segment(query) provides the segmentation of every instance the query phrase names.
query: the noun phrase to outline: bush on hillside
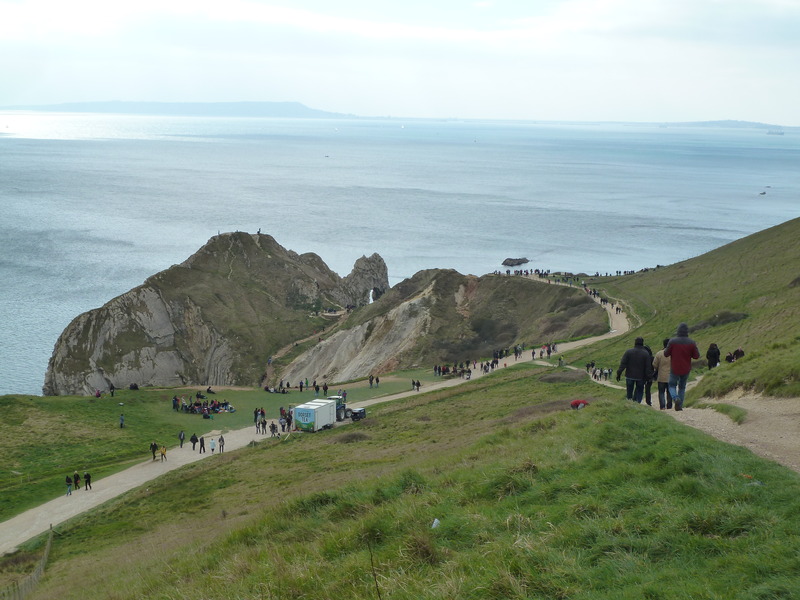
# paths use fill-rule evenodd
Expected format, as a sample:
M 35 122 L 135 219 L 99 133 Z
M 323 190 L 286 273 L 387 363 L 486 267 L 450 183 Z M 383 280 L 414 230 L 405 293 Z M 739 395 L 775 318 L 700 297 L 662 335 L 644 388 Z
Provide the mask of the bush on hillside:
M 740 321 L 748 317 L 747 313 L 734 312 L 730 311 L 721 311 L 712 317 L 693 325 L 689 329 L 690 333 L 711 327 L 719 326 Z

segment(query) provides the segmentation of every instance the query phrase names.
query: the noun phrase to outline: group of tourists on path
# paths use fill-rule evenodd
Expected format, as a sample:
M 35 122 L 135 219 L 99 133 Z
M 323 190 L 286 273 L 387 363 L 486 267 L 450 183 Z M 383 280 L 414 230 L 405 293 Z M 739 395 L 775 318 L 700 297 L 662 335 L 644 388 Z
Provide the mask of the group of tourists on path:
M 76 491 L 81 489 L 81 476 L 77 470 L 75 470 L 72 476 L 67 475 L 65 481 L 67 489 L 66 496 L 72 495 L 72 491 L 73 483 Z M 83 475 L 84 490 L 92 490 L 92 481 L 91 474 L 86 470 Z
M 685 322 L 678 326 L 675 337 L 663 339 L 663 348 L 653 356 L 651 349 L 645 345 L 643 337 L 636 337 L 633 348 L 628 349 L 623 355 L 615 377 L 619 382 L 624 372 L 626 380 L 626 399 L 641 403 L 644 397 L 647 404 L 652 406 L 650 389 L 654 380 L 657 384 L 660 410 L 671 409 L 682 412 L 684 403 L 686 386 L 692 368 L 692 361 L 700 359 L 700 352 L 696 342 L 689 337 L 689 327 Z M 710 369 L 719 364 L 719 351 L 716 344 L 712 344 L 706 356 Z

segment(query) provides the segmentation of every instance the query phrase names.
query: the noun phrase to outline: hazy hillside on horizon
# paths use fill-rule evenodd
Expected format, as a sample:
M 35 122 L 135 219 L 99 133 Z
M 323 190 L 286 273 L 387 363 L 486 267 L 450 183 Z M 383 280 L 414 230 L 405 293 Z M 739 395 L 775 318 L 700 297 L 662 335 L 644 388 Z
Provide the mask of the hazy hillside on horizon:
M 333 112 L 312 108 L 300 102 L 289 101 L 179 102 L 134 101 L 115 101 L 102 101 L 70 102 L 53 104 L 2 106 L 0 110 L 14 110 L 55 112 L 126 114 L 165 116 L 242 117 L 285 118 L 350 118 L 354 119 L 373 118 L 414 118 L 400 115 L 375 116 Z M 608 123 L 686 127 L 733 128 L 745 129 L 750 128 L 794 131 L 800 128 L 760 122 L 730 119 L 681 122 L 665 121 L 642 122 L 634 121 L 583 120 L 579 121 L 531 119 L 523 121 L 535 123 L 590 124 Z M 456 114 L 451 119 L 460 119 Z M 498 119 L 486 118 L 493 121 Z

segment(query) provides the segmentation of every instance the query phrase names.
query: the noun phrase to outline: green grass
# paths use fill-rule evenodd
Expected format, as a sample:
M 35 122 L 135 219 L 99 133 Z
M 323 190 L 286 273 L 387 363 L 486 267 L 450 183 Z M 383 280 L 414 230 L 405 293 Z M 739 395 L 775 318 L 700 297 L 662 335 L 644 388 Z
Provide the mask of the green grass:
M 700 409 L 712 409 L 727 416 L 737 424 L 742 424 L 747 417 L 748 411 L 740 407 L 726 403 L 701 403 L 689 404 L 686 405 L 689 406 Z
M 192 433 L 203 434 L 214 429 L 228 431 L 253 425 L 253 409 L 264 407 L 269 419 L 278 419 L 280 406 L 287 408 L 314 399 L 314 390 L 300 393 L 296 383 L 289 394 L 271 394 L 259 389 L 243 390 L 220 390 L 214 398 L 231 401 L 237 412 L 214 415 L 213 420 L 204 420 L 198 415 L 177 413 L 170 408 L 172 395 L 191 397 L 199 388 L 118 390 L 114 398 L 106 395 L 99 399 L 92 397 L 50 397 L 0 396 L 0 411 L 3 415 L 4 435 L 0 437 L 0 451 L 5 458 L 0 474 L 0 519 L 6 519 L 43 502 L 62 495 L 64 478 L 75 470 L 91 472 L 95 481 L 147 458 L 151 441 L 172 447 L 178 444 L 178 432 L 184 429 L 187 439 Z M 410 379 L 421 380 L 423 392 L 427 385 L 437 380 L 429 368 L 383 376 L 379 387 L 370 388 L 365 380 L 330 386 L 329 396 L 346 389 L 349 404 L 410 390 Z M 118 425 L 120 412 L 125 414 L 126 428 L 120 429 Z
M 77 597 L 85 591 L 60 587 L 63 577 L 78 576 L 91 590 L 111 567 L 116 575 L 102 593 L 112 598 L 376 598 L 375 579 L 384 598 L 771 598 L 800 586 L 800 541 L 795 534 L 800 513 L 800 478 L 788 470 L 682 426 L 662 413 L 602 396 L 615 393 L 585 381 L 553 384 L 536 383 L 543 369 L 522 365 L 459 387 L 380 406 L 369 419 L 343 431 L 292 437 L 289 442 L 235 452 L 212 464 L 194 464 L 60 528 L 49 572 L 38 593 Z M 573 397 L 588 397 L 591 405 L 582 411 L 564 410 Z M 124 548 L 152 549 L 134 556 L 130 565 L 119 560 Z M 347 444 L 338 440 L 355 432 L 362 434 Z
M 620 277 L 587 277 L 587 285 L 600 288 L 612 297 L 624 299 L 636 312 L 634 321 L 644 323 L 626 335 L 569 353 L 569 362 L 580 367 L 592 359 L 604 366 L 616 367 L 625 349 L 632 346 L 635 337 L 642 336 L 654 352 L 662 348 L 662 339 L 673 336 L 679 322 L 686 322 L 691 328 L 700 327 L 690 334 L 698 343 L 703 361 L 710 342 L 718 343 L 723 355 L 741 346 L 746 352 L 745 358 L 732 364 L 724 363 L 704 376 L 691 396 L 720 396 L 741 387 L 775 396 L 800 397 L 800 289 L 797 266 L 800 262 L 800 218 L 729 244 L 700 257 L 658 269 Z

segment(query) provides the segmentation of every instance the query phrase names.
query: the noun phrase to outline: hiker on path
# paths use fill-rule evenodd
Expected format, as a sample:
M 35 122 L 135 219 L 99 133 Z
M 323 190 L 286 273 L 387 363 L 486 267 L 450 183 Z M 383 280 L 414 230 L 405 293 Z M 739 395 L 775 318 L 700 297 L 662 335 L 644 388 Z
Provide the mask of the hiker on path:
M 166 454 L 167 450 L 165 445 L 160 446 L 160 451 L 161 461 L 163 462 L 167 460 Z
M 81 484 L 80 474 L 79 474 L 77 470 L 75 470 L 73 475 L 73 479 L 75 487 L 75 491 L 80 490 Z
M 199 437 L 199 453 L 206 453 L 204 436 Z
M 194 432 L 190 438 L 190 442 L 192 443 L 192 450 L 194 451 L 199 440 L 195 433 Z
M 664 355 L 664 351 L 669 343 L 669 338 L 663 339 L 663 348 L 654 356 L 653 363 L 654 375 L 657 382 L 659 405 L 660 410 L 672 409 L 672 398 L 668 390 L 671 362 L 671 358 Z
M 72 486 L 73 482 L 71 477 L 67 474 L 65 482 L 67 487 L 67 491 L 65 495 L 67 496 L 71 495 L 72 491 Z
M 159 449 L 159 447 L 154 440 L 150 445 L 149 447 L 152 454 L 152 458 L 154 462 L 156 459 L 156 454 Z
M 185 434 L 183 430 L 181 430 L 178 435 L 178 436 L 180 443 L 180 448 L 182 448 L 184 443 L 185 438 Z
M 85 471 L 83 476 L 84 482 L 84 486 L 85 490 L 90 490 L 92 489 L 91 482 L 91 474 L 87 471 Z
M 209 445 L 210 447 L 211 453 L 214 454 L 216 447 L 216 441 L 212 438 Z
M 721 353 L 716 343 L 711 343 L 707 352 L 706 357 L 708 364 L 708 369 L 710 370 L 719 365 Z
M 223 436 L 221 435 L 220 435 L 218 440 L 220 452 L 221 455 L 224 451 L 224 447 L 225 441 Z
M 692 366 L 691 361 L 701 358 L 697 343 L 688 336 L 689 331 L 687 323 L 681 323 L 677 329 L 676 336 L 671 338 L 664 352 L 665 356 L 671 357 L 671 372 L 669 380 L 669 390 L 676 411 L 683 410 L 686 386 Z
M 650 354 L 644 347 L 644 341 L 642 337 L 637 337 L 633 348 L 628 349 L 623 355 L 616 374 L 617 381 L 620 381 L 622 373 L 625 372 L 626 376 L 626 399 L 641 403 L 644 391 L 644 386 L 645 380 L 652 377 L 652 359 Z

